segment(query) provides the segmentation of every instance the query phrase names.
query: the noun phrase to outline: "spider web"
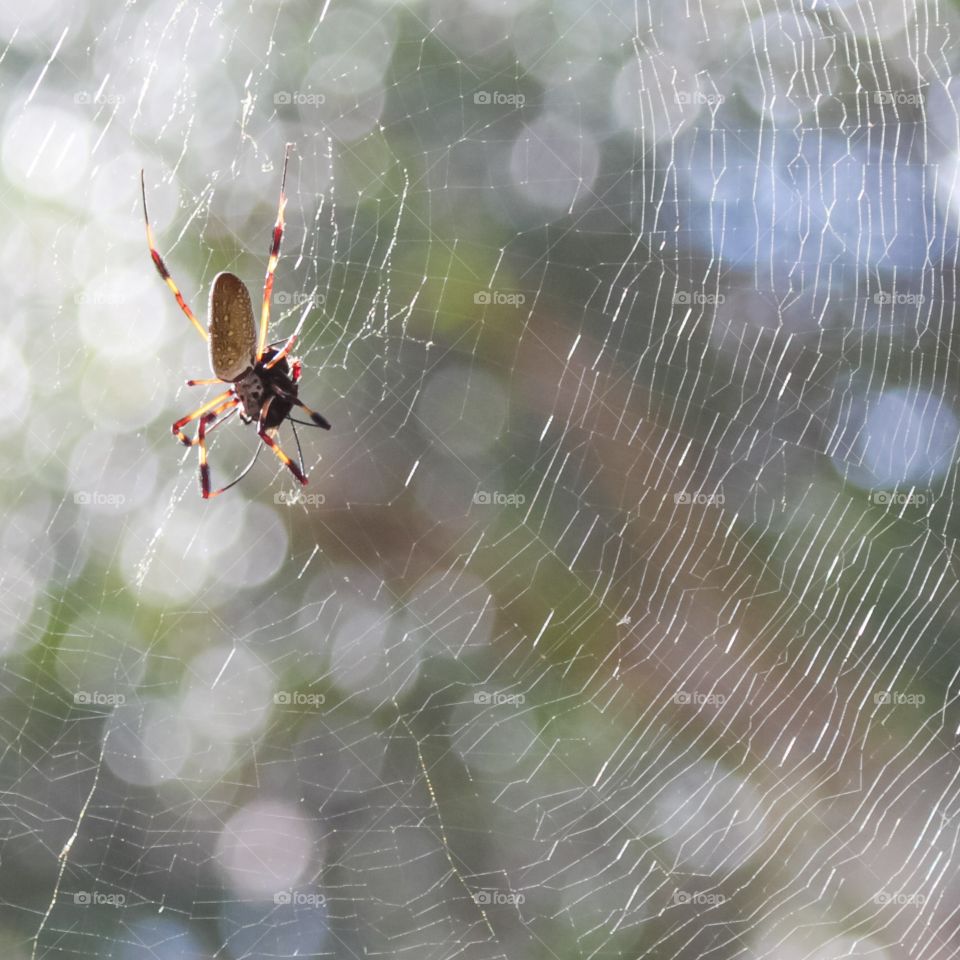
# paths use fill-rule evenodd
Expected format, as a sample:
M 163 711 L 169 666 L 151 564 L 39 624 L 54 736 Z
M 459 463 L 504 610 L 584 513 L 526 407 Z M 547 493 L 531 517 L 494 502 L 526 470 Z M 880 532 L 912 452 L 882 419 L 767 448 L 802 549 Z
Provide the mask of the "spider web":
M 957 570 L 953 532 L 958 429 L 956 295 L 958 13 L 955 4 L 920 0 L 417 2 L 71 4 L 36 3 L 0 11 L 6 317 L 0 720 L 0 944 L 10 959 L 259 960 L 282 957 L 575 958 L 948 958 L 958 950 Z M 309 485 L 300 489 L 267 450 L 240 485 L 208 503 L 197 496 L 197 454 L 170 441 L 169 424 L 214 394 L 182 383 L 207 374 L 206 350 L 149 264 L 136 181 L 143 166 L 158 247 L 199 318 L 215 273 L 233 270 L 259 301 L 286 142 L 292 143 L 284 242 L 274 290 L 271 340 L 300 329 L 301 397 L 334 425 L 298 433 Z M 214 484 L 230 480 L 255 451 L 253 431 L 233 419 L 210 438 Z M 279 441 L 294 456 L 298 442 L 286 424 Z

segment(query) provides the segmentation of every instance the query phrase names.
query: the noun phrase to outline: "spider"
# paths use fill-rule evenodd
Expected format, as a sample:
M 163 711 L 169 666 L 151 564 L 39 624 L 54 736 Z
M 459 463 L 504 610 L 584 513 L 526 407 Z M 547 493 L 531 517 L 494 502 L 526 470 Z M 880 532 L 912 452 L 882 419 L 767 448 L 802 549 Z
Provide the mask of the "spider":
M 302 403 L 298 396 L 302 362 L 288 355 L 298 336 L 299 326 L 287 340 L 267 344 L 271 297 L 284 227 L 285 182 L 291 144 L 287 144 L 283 163 L 278 210 L 264 284 L 259 334 L 255 326 L 251 298 L 245 283 L 232 273 L 222 271 L 214 278 L 210 292 L 208 331 L 200 324 L 175 283 L 157 249 L 147 210 L 144 175 L 141 169 L 141 185 L 147 240 L 154 265 L 191 323 L 208 344 L 213 378 L 186 380 L 187 386 L 229 385 L 227 389 L 171 425 L 173 435 L 187 447 L 198 446 L 201 496 L 205 499 L 218 496 L 238 483 L 251 469 L 265 444 L 303 486 L 308 483 L 295 424 L 331 429 L 328 420 Z M 222 487 L 212 490 L 205 437 L 237 411 L 245 424 L 256 422 L 260 442 L 252 460 L 234 480 Z M 275 440 L 279 427 L 286 420 L 291 422 L 301 465 L 297 466 Z M 195 436 L 192 440 L 182 429 L 192 421 L 199 421 Z M 298 420 L 290 415 L 295 406 L 305 411 L 311 421 Z

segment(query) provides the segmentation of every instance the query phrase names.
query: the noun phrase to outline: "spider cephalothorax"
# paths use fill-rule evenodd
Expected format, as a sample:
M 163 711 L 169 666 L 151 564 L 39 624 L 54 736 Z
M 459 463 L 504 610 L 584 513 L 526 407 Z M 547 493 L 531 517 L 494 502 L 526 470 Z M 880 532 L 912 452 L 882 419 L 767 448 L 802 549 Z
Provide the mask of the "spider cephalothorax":
M 212 378 L 186 381 L 189 386 L 220 384 L 228 385 L 228 389 L 172 425 L 172 432 L 186 446 L 199 446 L 201 495 L 206 499 L 222 493 L 240 480 L 253 465 L 260 450 L 236 479 L 222 488 L 211 490 L 205 438 L 209 432 L 237 412 L 245 423 L 256 422 L 259 437 L 302 484 L 308 483 L 303 468 L 292 461 L 274 439 L 284 420 L 331 429 L 325 417 L 307 407 L 298 397 L 298 385 L 301 373 L 300 361 L 286 359 L 297 338 L 296 330 L 286 341 L 267 344 L 271 295 L 283 231 L 286 198 L 284 190 L 289 151 L 288 144 L 283 167 L 278 212 L 264 286 L 259 332 L 255 324 L 249 291 L 239 278 L 228 272 L 217 274 L 211 287 L 208 329 L 203 328 L 182 296 L 156 247 L 147 212 L 144 178 L 141 170 L 143 208 L 148 242 L 154 264 L 188 318 L 209 344 Z M 196 436 L 191 439 L 182 429 L 192 421 L 199 421 Z M 311 421 L 297 420 L 290 415 L 294 406 L 304 410 Z
M 278 427 L 289 415 L 297 400 L 298 385 L 291 375 L 291 370 L 285 357 L 273 367 L 266 366 L 276 356 L 277 350 L 267 350 L 262 361 L 257 363 L 233 383 L 233 389 L 240 401 L 242 420 L 247 423 L 258 420 L 265 403 L 270 398 L 270 406 L 264 418 L 263 427 L 268 430 Z

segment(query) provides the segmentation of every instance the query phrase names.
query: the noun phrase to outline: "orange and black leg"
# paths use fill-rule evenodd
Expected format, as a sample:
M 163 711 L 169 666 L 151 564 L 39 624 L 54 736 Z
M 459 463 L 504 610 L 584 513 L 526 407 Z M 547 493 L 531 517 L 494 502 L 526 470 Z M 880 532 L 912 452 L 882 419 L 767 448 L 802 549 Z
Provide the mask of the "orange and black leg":
M 211 492 L 210 485 L 210 473 L 206 443 L 207 425 L 217 414 L 211 413 L 201 418 L 198 428 L 196 441 L 199 447 L 199 463 L 201 494 L 203 499 L 208 499 L 221 493 L 228 488 L 222 488 L 216 491 Z M 238 403 L 235 399 L 234 406 Z
M 204 499 L 222 492 L 224 488 L 211 495 L 210 488 L 210 478 L 206 442 L 206 436 L 214 428 L 228 419 L 236 411 L 239 401 L 234 400 L 229 402 L 231 407 L 228 412 L 218 420 L 216 411 L 207 414 L 200 419 L 195 443 L 199 446 L 199 459 L 201 494 Z
M 299 408 L 303 410 L 311 419 L 314 424 L 326 430 L 331 430 L 331 425 L 325 417 L 308 407 L 301 401 L 297 398 L 290 398 L 292 403 Z
M 258 436 L 272 451 L 277 457 L 290 471 L 302 485 L 306 485 L 308 481 L 304 473 L 289 457 L 264 427 L 266 416 L 273 398 L 269 398 L 262 408 L 258 425 Z
M 213 398 L 191 413 L 172 424 L 171 431 L 185 446 L 191 446 L 195 443 L 183 432 L 182 428 L 191 422 L 200 418 L 217 408 L 226 409 L 235 398 L 232 389 Z
M 209 435 L 212 430 L 230 418 L 239 408 L 239 400 L 227 400 L 219 407 L 206 414 L 200 419 L 199 424 L 203 426 L 205 435 Z M 200 432 L 199 425 L 197 435 L 185 445 L 194 446 L 200 444 Z
M 141 169 L 141 182 L 143 209 L 147 239 L 152 259 L 157 270 L 175 297 L 179 306 L 203 338 L 208 341 L 209 337 L 207 332 L 197 319 L 183 297 L 177 285 L 172 278 L 156 246 L 152 228 L 148 217 L 145 190 L 144 173 Z
M 315 425 L 327 430 L 331 429 L 331 426 L 325 417 L 310 408 L 297 397 L 290 393 L 276 386 L 272 387 L 277 394 L 290 403 L 303 410 L 311 419 Z
M 239 407 L 239 401 L 237 400 L 233 409 L 209 426 L 211 414 L 206 415 L 200 422 L 197 439 L 200 457 L 200 479 L 201 495 L 203 499 L 208 499 L 218 496 L 230 489 L 242 480 L 253 467 L 262 448 L 259 443 L 251 460 L 236 478 L 224 486 L 215 490 L 211 489 L 207 450 L 205 440 L 210 431 L 230 417 Z
M 256 358 L 259 362 L 265 353 L 268 332 L 271 297 L 279 254 L 284 228 L 284 215 L 286 202 L 285 183 L 291 144 L 287 144 L 285 154 L 281 182 L 277 217 L 275 225 L 264 285 L 259 335 Z
M 296 341 L 298 337 L 296 332 L 289 337 L 280 351 L 265 365 L 265 369 L 270 369 L 284 359 L 289 353 Z
M 267 344 L 266 349 L 268 350 L 276 348 L 282 344 L 283 346 L 282 350 L 265 365 L 265 369 L 270 369 L 287 356 L 298 337 L 297 331 L 288 338 L 280 340 Z M 291 358 L 290 361 L 292 379 L 296 382 L 299 380 L 302 370 L 302 364 L 299 359 Z

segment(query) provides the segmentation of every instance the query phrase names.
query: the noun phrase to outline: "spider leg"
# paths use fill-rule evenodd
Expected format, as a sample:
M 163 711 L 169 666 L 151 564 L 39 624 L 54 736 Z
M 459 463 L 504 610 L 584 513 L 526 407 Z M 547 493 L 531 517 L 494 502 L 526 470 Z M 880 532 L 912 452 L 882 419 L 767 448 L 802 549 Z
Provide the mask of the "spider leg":
M 266 345 L 266 351 L 283 344 L 283 349 L 265 365 L 265 369 L 271 369 L 288 355 L 298 336 L 299 327 L 288 339 L 275 341 Z M 291 359 L 291 377 L 295 383 L 300 379 L 302 364 L 298 359 Z
M 224 486 L 215 490 L 210 490 L 210 472 L 207 457 L 207 452 L 205 440 L 207 431 L 207 417 L 203 417 L 198 428 L 197 442 L 199 446 L 201 495 L 203 499 L 209 499 L 218 496 L 230 489 L 242 480 L 254 466 L 261 450 L 261 446 L 259 443 L 252 458 L 247 465 L 236 478 Z M 234 412 L 232 411 L 212 425 L 211 430 L 229 417 Z
M 205 379 L 190 379 L 184 382 L 188 386 L 206 386 L 218 384 L 226 382 L 218 378 L 209 378 Z
M 289 457 L 269 434 L 265 431 L 261 430 L 257 434 L 263 441 L 274 453 L 278 458 L 294 475 L 301 485 L 306 485 L 309 481 L 300 469 Z
M 319 425 L 310 421 L 300 420 L 291 416 L 289 416 L 285 419 L 292 424 L 298 424 L 302 426 L 319 427 Z
M 200 421 L 203 425 L 205 434 L 208 434 L 219 425 L 227 420 L 236 413 L 239 406 L 239 400 L 227 401 L 222 405 L 204 416 Z M 198 445 L 200 441 L 199 432 L 199 428 L 197 435 L 185 445 L 192 446 Z
M 330 423 L 320 414 L 314 411 L 305 404 L 290 392 L 286 391 L 274 384 L 271 385 L 275 393 L 294 405 L 302 409 L 308 414 L 315 425 L 327 430 L 331 429 Z
M 168 270 L 160 254 L 157 249 L 154 236 L 148 215 L 145 191 L 144 173 L 141 169 L 141 181 L 143 208 L 147 240 L 153 262 L 162 278 L 174 295 L 180 307 L 205 341 L 209 339 L 208 333 L 199 322 L 186 302 Z
M 202 417 L 218 406 L 222 406 L 226 409 L 225 403 L 234 397 L 232 388 L 216 396 L 191 413 L 177 421 L 171 427 L 172 432 L 185 446 L 192 446 L 193 442 L 183 433 L 182 428 L 187 424 Z
M 300 332 L 307 317 L 310 311 L 309 304 L 301 315 L 300 319 L 294 331 L 285 342 L 282 348 L 264 367 L 269 370 L 287 356 L 299 337 Z M 293 379 L 295 382 L 300 378 L 297 372 Z M 299 368 L 299 363 L 294 365 Z M 271 344 L 272 347 L 277 344 Z
M 282 449 L 276 441 L 267 431 L 264 427 L 266 415 L 273 398 L 271 397 L 262 405 L 258 427 L 258 435 L 277 457 L 291 472 L 302 485 L 306 485 L 308 481 L 302 470 L 298 467 Z
M 291 420 L 291 426 L 298 452 L 298 460 L 301 471 L 305 476 L 305 466 L 304 464 L 302 450 L 295 425 Z
M 216 490 L 208 490 L 207 494 L 203 495 L 203 489 L 201 488 L 202 495 L 207 499 L 220 495 L 230 489 L 242 480 L 248 474 L 255 464 L 262 448 L 262 444 L 258 444 L 255 453 L 247 465 L 236 478 L 224 486 Z
M 288 338 L 283 347 L 265 366 L 265 369 L 270 369 L 273 367 L 287 356 L 297 339 L 297 333 L 295 332 Z
M 256 358 L 257 362 L 263 357 L 265 350 L 269 323 L 270 305 L 271 297 L 284 227 L 284 214 L 286 202 L 285 183 L 291 144 L 287 144 L 285 154 L 282 174 L 277 218 L 274 229 L 272 243 L 264 285 L 261 318 Z

